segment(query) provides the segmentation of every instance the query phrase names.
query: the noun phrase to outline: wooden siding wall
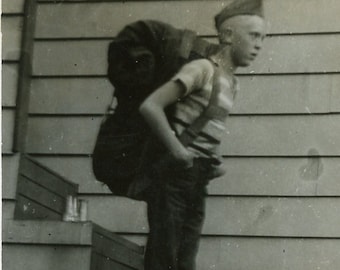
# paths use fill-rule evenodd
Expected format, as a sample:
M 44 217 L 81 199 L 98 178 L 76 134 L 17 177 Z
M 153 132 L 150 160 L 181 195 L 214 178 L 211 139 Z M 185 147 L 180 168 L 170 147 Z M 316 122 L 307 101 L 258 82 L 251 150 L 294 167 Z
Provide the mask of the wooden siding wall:
M 4 219 L 13 218 L 17 176 L 19 164 L 19 157 L 14 153 L 13 149 L 15 137 L 14 135 L 16 111 L 17 111 L 17 96 L 19 85 L 19 69 L 21 62 L 21 51 L 24 21 L 24 4 L 25 0 L 2 0 L 2 14 L 1 18 L 2 32 L 2 107 L 2 172 L 3 216 Z
M 222 146 L 228 174 L 211 184 L 207 208 L 207 216 L 199 259 L 199 269 L 284 269 L 340 269 L 340 96 L 340 21 L 338 17 L 340 5 L 338 0 L 265 0 L 265 11 L 269 27 L 269 35 L 259 58 L 250 68 L 239 70 L 241 91 L 232 115 L 228 121 L 228 130 Z M 96 222 L 113 231 L 135 235 L 131 239 L 143 242 L 148 229 L 145 218 L 145 204 L 108 195 L 108 190 L 95 180 L 91 170 L 91 154 L 101 118 L 111 97 L 113 89 L 105 78 L 107 45 L 116 33 L 127 23 L 140 19 L 160 19 L 179 27 L 187 27 L 212 40 L 216 40 L 212 18 L 227 1 L 71 1 L 44 0 L 38 3 L 29 112 L 29 120 L 26 150 L 41 162 L 65 177 L 79 184 L 81 194 L 90 201 L 89 216 Z M 5 70 L 13 71 L 16 63 L 11 63 Z

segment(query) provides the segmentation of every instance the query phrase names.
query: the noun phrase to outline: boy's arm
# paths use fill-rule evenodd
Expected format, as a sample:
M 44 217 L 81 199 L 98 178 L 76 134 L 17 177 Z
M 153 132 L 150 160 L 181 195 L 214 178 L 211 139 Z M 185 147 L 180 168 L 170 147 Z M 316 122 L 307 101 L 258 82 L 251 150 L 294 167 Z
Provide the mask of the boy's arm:
M 185 90 L 182 84 L 177 81 L 169 81 L 155 91 L 149 96 L 146 99 L 141 105 L 139 110 L 142 115 L 150 127 L 152 131 L 156 136 L 165 146 L 169 151 L 170 154 L 177 162 L 185 167 L 191 167 L 193 164 L 193 156 L 180 142 L 171 128 L 165 113 L 165 108 L 170 105 L 178 101 L 178 99 L 182 97 Z
M 176 102 L 181 98 L 188 95 L 194 91 L 198 91 L 202 89 L 212 77 L 214 72 L 214 69 L 211 62 L 205 59 L 193 61 L 183 66 L 181 69 L 172 79 L 156 90 L 149 96 L 145 100 L 140 107 L 140 111 L 153 132 L 157 137 L 166 147 L 173 158 L 186 167 L 192 167 L 194 155 L 186 149 L 180 142 L 171 128 L 165 113 L 165 108 L 170 105 Z

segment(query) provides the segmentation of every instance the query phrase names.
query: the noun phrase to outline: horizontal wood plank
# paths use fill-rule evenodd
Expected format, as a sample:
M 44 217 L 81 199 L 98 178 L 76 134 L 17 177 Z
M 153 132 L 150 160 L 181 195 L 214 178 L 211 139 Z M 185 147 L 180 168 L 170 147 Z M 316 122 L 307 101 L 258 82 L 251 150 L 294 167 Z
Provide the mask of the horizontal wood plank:
M 307 35 L 295 36 L 274 37 L 268 38 L 265 42 L 258 58 L 251 66 L 243 70 L 242 73 L 253 73 L 251 72 L 268 74 L 273 73 L 293 73 L 334 72 L 340 72 L 340 67 L 335 59 L 340 58 L 340 51 L 337 44 L 340 42 L 340 37 L 339 33 L 334 35 Z
M 337 180 L 340 173 L 340 162 L 339 158 L 325 158 L 311 157 L 309 158 L 226 158 L 224 161 L 226 172 L 225 176 L 210 182 L 209 189 L 209 194 L 214 195 L 248 195 L 271 196 L 340 196 L 340 181 Z M 95 194 L 107 194 L 111 193 L 109 189 L 100 182 L 96 181 L 92 171 L 92 166 L 91 159 L 87 157 L 35 157 L 38 161 L 78 184 L 80 193 Z
M 214 269 L 225 269 L 226 265 L 230 270 L 249 269 L 261 270 L 269 268 L 275 270 L 297 269 L 305 270 L 316 269 L 333 270 L 337 269 L 340 264 L 339 256 L 340 254 L 339 249 L 340 241 L 336 239 L 294 239 L 288 238 L 230 237 L 202 237 L 197 260 L 197 270 Z M 130 236 L 125 238 L 140 244 L 145 244 L 146 238 L 142 236 Z
M 141 255 L 143 252 L 143 248 L 135 244 L 118 235 L 98 226 L 98 225 L 91 222 L 74 222 L 52 221 L 37 221 L 27 220 L 23 221 L 13 220 L 4 220 L 3 235 L 3 242 L 13 244 L 17 243 L 26 244 L 48 244 L 52 245 L 56 244 L 65 245 L 75 245 L 73 246 L 81 245 L 88 246 L 93 245 L 93 237 L 100 237 L 108 239 L 116 244 L 121 245 L 130 250 Z
M 291 36 L 275 36 L 267 39 L 257 60 L 249 68 L 243 68 L 239 70 L 239 74 L 258 73 L 262 74 L 292 73 L 339 72 L 340 68 L 337 61 L 340 57 L 340 52 L 338 48 L 340 41 L 340 34 L 332 35 L 313 35 Z M 75 75 L 105 75 L 107 70 L 107 51 L 109 40 L 78 40 L 76 41 L 43 41 L 35 42 L 33 65 L 33 75 L 40 76 Z
M 23 13 L 24 11 L 24 4 L 25 0 L 3 0 L 2 3 L 2 13 L 7 15 L 8 14 L 14 14 Z
M 336 80 L 333 82 L 335 87 L 333 88 L 332 92 L 331 107 L 333 111 L 338 111 L 340 108 L 340 101 L 339 103 L 340 97 L 340 93 L 339 88 L 340 90 L 340 85 L 339 81 Z M 339 90 L 336 90 L 337 89 Z
M 236 116 L 230 117 L 227 121 L 227 129 L 221 145 L 221 151 L 222 155 L 253 156 L 325 156 L 340 156 L 340 127 L 338 124 L 340 119 L 339 115 L 309 115 L 307 116 Z M 27 146 L 28 153 L 61 154 L 92 154 L 93 148 L 102 117 L 32 117 L 29 119 L 28 136 L 28 141 L 30 142 Z
M 70 4 L 63 4 L 64 1 L 58 1 L 58 3 L 42 4 L 38 6 L 37 32 L 36 36 L 40 38 L 55 37 L 102 37 L 113 36 L 126 24 L 141 19 L 158 19 L 172 24 L 178 27 L 192 29 L 201 34 L 208 35 L 215 34 L 215 30 L 213 18 L 229 1 L 210 0 L 208 1 L 116 1 L 100 3 L 96 1 Z M 286 33 L 327 32 L 338 31 L 340 27 L 339 22 L 333 18 L 337 18 L 340 7 L 338 0 L 303 0 L 298 3 L 293 0 L 280 1 L 280 3 L 274 0 L 268 0 L 264 2 L 264 13 L 269 26 L 268 33 Z M 301 20 L 301 14 L 304 14 L 304 21 Z
M 14 216 L 15 206 L 16 201 L 14 200 L 8 200 L 2 199 L 2 220 L 4 221 L 9 220 L 13 220 Z
M 340 125 L 338 125 L 340 119 L 338 115 L 334 115 L 312 116 L 295 116 L 251 117 L 236 117 L 230 118 L 227 122 L 227 130 L 221 146 L 221 153 L 229 155 L 237 155 L 262 156 L 266 155 L 277 156 L 316 156 L 331 155 L 338 156 L 340 152 L 338 145 L 340 142 Z M 327 134 L 323 130 L 328 130 Z
M 13 220 L 5 221 L 3 229 L 3 242 L 13 244 L 17 243 L 26 244 L 43 244 L 76 245 L 91 245 L 92 241 L 92 223 L 88 222 L 80 222 L 76 223 L 72 222 L 46 221 L 35 221 L 27 220 L 23 221 Z
M 274 114 L 297 113 L 303 114 L 317 113 L 340 112 L 340 74 L 334 74 L 332 75 L 290 75 L 268 76 L 239 76 L 241 90 L 238 94 L 232 114 Z M 36 114 L 103 114 L 108 106 L 111 102 L 113 93 L 113 87 L 106 78 L 57 78 L 50 79 L 37 78 L 32 80 L 29 112 Z
M 328 158 L 310 157 L 308 158 L 238 158 L 227 158 L 224 163 L 226 171 L 226 175 L 210 183 L 209 190 L 210 194 L 225 195 L 223 194 L 239 195 L 298 196 L 336 196 L 340 195 L 340 184 L 337 179 L 340 174 L 340 160 L 336 158 Z
M 92 243 L 92 223 L 88 222 L 81 222 L 76 223 L 72 222 L 50 221 L 27 221 L 9 220 L 4 222 L 3 231 L 3 242 L 10 244 L 47 244 L 54 245 L 52 244 L 67 245 L 85 245 L 90 246 Z
M 340 240 L 310 240 L 288 239 L 228 238 L 216 238 L 203 240 L 198 255 L 198 270 L 211 269 L 225 269 L 227 268 L 231 270 L 244 269 L 260 270 L 267 269 L 279 270 L 292 269 L 307 270 L 314 269 L 335 270 L 340 266 L 339 252 Z
M 209 197 L 207 201 L 206 219 L 203 231 L 204 235 L 236 235 L 295 237 L 340 237 L 340 228 L 338 225 L 340 221 L 340 198 L 270 198 L 248 197 Z M 116 232 L 121 232 L 144 233 L 148 232 L 145 204 L 124 198 L 104 196 L 84 196 L 89 202 L 89 215 L 90 219 Z
M 7 199 L 15 199 L 16 194 L 17 180 L 19 168 L 19 158 L 20 158 L 18 154 L 14 155 L 8 156 L 3 156 L 2 159 L 2 198 Z
M 12 153 L 13 149 L 14 128 L 15 124 L 15 110 L 11 109 L 3 109 L 2 112 L 2 152 L 5 153 Z
M 2 106 L 16 106 L 16 99 L 17 93 L 18 81 L 19 75 L 18 77 L 19 64 L 14 63 L 5 63 L 3 64 L 2 65 Z
M 99 226 L 90 222 L 78 222 L 40 221 L 31 221 L 5 220 L 3 228 L 3 243 L 15 246 L 24 245 L 34 247 L 48 248 L 57 246 L 62 247 L 71 252 L 78 249 L 88 250 L 91 255 L 95 253 L 108 260 L 112 258 L 116 258 L 120 253 L 124 253 L 124 258 L 118 259 L 119 262 L 131 266 L 142 266 L 142 260 L 143 252 L 139 252 L 142 248 L 122 237 L 109 232 L 103 228 L 99 229 Z M 90 268 L 90 264 L 84 266 L 80 269 L 103 269 L 101 268 Z M 127 269 L 138 269 L 135 267 L 128 267 Z M 107 237 L 108 233 L 112 236 Z M 30 270 L 33 268 L 24 268 Z M 135 252 L 138 248 L 138 253 Z M 142 267 L 137 268 L 142 270 Z M 122 244 L 123 242 L 128 244 Z
M 3 269 L 16 270 L 20 270 L 24 269 L 31 270 L 59 270 L 82 269 L 89 269 L 90 264 L 91 252 L 90 247 L 78 247 L 58 245 L 19 245 L 10 244 L 3 246 L 3 260 L 2 265 Z
M 77 78 L 75 79 L 32 79 L 31 90 L 29 112 L 32 113 L 46 113 L 69 114 L 94 113 L 96 114 L 105 112 L 112 99 L 113 93 L 113 87 L 107 79 L 97 78 L 84 78 L 86 79 Z
M 19 60 L 21 51 L 21 39 L 23 28 L 23 18 L 20 16 L 16 16 L 14 17 L 2 17 L 1 20 L 3 37 L 2 50 L 2 59 L 5 60 Z
M 297 113 L 301 114 L 306 113 L 315 113 L 340 112 L 340 74 L 327 75 L 323 75 L 292 75 L 270 76 L 239 76 L 241 90 L 239 92 L 232 113 L 237 114 L 276 114 Z

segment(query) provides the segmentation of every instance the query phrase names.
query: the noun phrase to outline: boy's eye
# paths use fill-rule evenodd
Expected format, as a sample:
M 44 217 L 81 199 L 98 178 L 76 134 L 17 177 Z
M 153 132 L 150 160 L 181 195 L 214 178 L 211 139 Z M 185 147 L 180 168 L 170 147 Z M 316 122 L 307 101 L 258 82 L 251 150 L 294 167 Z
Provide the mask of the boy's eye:
M 261 35 L 260 33 L 257 33 L 253 32 L 255 33 L 250 33 L 251 38 L 254 39 L 260 39 L 260 37 L 262 41 L 263 39 L 264 41 L 265 35 Z
M 253 38 L 259 38 L 260 34 L 258 33 L 250 33 L 250 36 Z

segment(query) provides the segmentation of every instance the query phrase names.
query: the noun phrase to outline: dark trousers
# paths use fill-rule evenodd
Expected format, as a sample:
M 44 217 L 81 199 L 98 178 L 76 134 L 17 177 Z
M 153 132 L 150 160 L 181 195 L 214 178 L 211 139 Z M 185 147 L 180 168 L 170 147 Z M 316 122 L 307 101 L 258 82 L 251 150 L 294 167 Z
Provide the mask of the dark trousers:
M 199 241 L 204 219 L 206 190 L 207 179 L 205 180 L 203 171 L 206 166 L 206 159 L 196 159 L 192 168 L 179 170 L 172 168 L 164 169 L 157 174 L 157 179 L 153 185 L 151 194 L 148 199 L 148 219 L 150 231 L 145 256 L 145 270 L 195 270 L 195 260 L 199 245 Z

